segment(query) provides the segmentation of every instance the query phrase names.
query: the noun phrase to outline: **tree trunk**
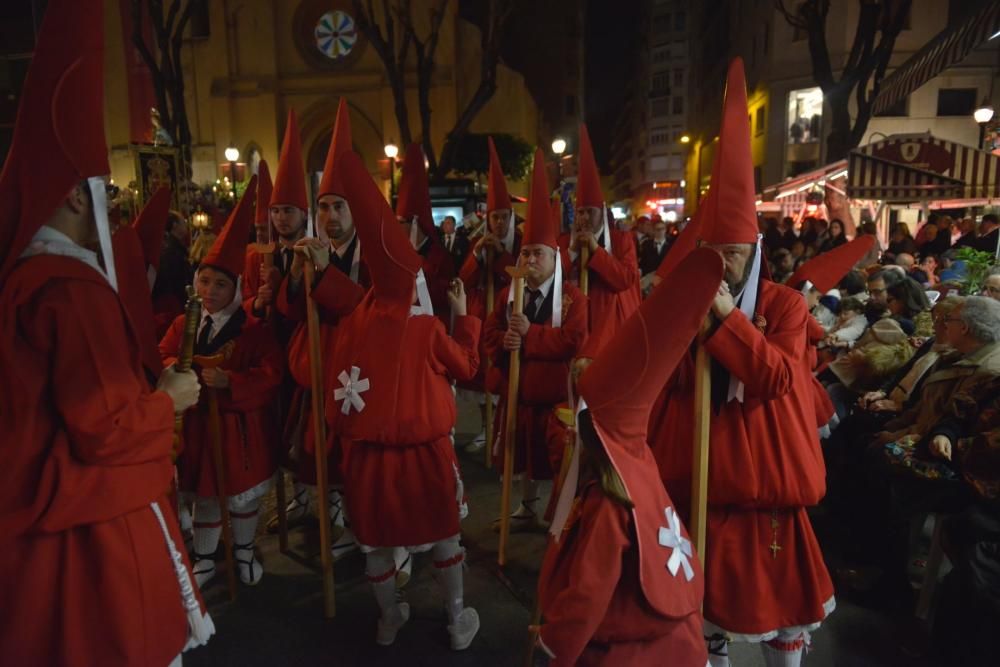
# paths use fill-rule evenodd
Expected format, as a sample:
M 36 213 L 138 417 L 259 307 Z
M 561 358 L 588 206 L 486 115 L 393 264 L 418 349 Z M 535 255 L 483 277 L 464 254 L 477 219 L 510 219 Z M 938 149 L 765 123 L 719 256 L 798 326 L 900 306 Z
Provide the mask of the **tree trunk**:
M 823 92 L 831 111 L 831 130 L 826 141 L 826 163 L 831 163 L 847 157 L 848 153 L 856 144 L 852 139 L 852 125 L 849 107 L 849 90 L 845 91 L 841 85 L 835 89 Z

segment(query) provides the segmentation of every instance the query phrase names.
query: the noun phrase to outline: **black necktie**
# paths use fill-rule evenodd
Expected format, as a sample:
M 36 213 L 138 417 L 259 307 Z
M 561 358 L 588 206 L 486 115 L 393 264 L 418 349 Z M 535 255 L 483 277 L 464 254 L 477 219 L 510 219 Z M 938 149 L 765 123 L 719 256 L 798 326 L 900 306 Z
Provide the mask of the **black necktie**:
M 525 300 L 527 304 L 524 309 L 524 315 L 527 317 L 529 321 L 534 321 L 533 320 L 537 314 L 538 306 L 537 301 L 538 291 L 526 288 Z
M 203 326 L 198 338 L 197 345 L 199 348 L 204 349 L 209 344 L 211 332 L 213 324 L 212 318 L 206 315 Z

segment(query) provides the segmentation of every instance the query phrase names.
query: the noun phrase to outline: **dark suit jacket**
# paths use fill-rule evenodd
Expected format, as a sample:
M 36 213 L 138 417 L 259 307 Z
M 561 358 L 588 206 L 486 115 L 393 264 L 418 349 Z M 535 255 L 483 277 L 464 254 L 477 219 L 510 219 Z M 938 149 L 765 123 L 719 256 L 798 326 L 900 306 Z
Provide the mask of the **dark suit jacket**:
M 657 252 L 656 243 L 652 238 L 645 238 L 639 248 L 639 262 L 640 274 L 644 276 L 648 274 L 656 271 L 670 247 L 671 243 L 670 238 L 666 239 L 660 252 Z
M 446 235 L 441 232 L 440 237 L 441 245 L 447 250 L 454 264 L 456 274 L 459 272 L 470 247 L 469 240 L 466 234 L 460 234 L 456 232 L 453 236 L 452 248 L 448 249 L 446 243 Z

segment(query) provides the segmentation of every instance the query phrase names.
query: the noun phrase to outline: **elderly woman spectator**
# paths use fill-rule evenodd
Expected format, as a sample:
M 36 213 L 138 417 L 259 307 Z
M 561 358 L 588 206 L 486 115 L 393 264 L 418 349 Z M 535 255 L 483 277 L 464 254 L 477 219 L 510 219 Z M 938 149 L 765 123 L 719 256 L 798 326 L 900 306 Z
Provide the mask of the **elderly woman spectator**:
M 994 267 L 986 278 L 983 286 L 982 295 L 989 297 L 1000 302 L 1000 267 Z
M 830 221 L 829 232 L 829 238 L 825 240 L 819 248 L 819 253 L 824 253 L 848 242 L 845 234 L 845 230 L 844 223 L 838 219 L 834 219 Z

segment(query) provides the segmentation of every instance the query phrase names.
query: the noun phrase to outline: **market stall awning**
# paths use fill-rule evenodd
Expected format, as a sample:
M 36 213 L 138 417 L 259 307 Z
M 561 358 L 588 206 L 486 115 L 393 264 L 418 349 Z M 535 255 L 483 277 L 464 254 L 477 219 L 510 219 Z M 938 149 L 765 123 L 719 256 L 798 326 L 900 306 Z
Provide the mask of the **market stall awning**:
M 879 93 L 873 103 L 873 113 L 878 114 L 887 110 L 943 71 L 966 58 L 971 51 L 1000 31 L 1000 3 L 993 0 L 982 0 L 977 7 L 968 13 L 963 20 L 945 29 L 883 80 Z
M 928 201 L 942 199 L 975 199 L 1000 197 L 1000 158 L 990 153 L 925 134 L 915 135 L 895 135 L 852 151 L 849 157 L 848 168 L 847 196 L 853 198 L 877 199 L 892 202 Z

